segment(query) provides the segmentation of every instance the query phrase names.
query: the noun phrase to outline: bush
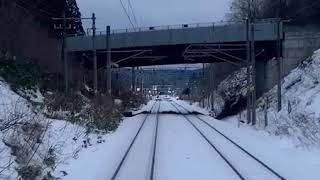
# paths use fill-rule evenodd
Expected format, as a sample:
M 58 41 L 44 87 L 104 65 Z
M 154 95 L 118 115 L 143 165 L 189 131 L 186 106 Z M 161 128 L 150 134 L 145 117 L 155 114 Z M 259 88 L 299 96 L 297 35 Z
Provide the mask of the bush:
M 107 109 L 103 106 L 100 105 L 96 106 L 98 105 L 94 106 L 88 111 L 89 121 L 86 126 L 90 129 L 88 130 L 91 131 L 91 129 L 96 129 L 103 130 L 107 132 L 113 131 L 116 130 L 119 125 L 121 120 L 121 116 L 119 112 L 115 111 L 111 111 Z
M 26 180 L 34 180 L 38 178 L 41 174 L 42 169 L 41 166 L 37 165 L 26 165 L 28 166 L 23 166 L 17 169 L 17 174 L 18 172 L 19 177 L 21 177 L 21 179 Z
M 74 93 L 67 94 L 58 92 L 54 92 L 56 93 L 46 94 L 45 97 L 44 103 L 47 109 L 47 115 L 51 117 L 52 118 L 57 118 L 59 117 L 55 117 L 56 112 L 63 111 L 65 111 L 69 113 L 69 117 L 71 121 L 76 114 L 80 113 L 83 109 L 85 104 L 84 100 L 81 95 Z M 67 117 L 63 117 L 61 118 L 65 118 Z
M 142 104 L 146 103 L 146 102 L 145 98 L 141 95 L 132 95 L 132 93 L 130 92 L 126 92 L 124 93 L 120 96 L 120 97 L 122 101 L 122 107 L 124 111 L 131 108 L 135 108 L 141 105 Z
M 120 124 L 121 118 L 120 112 L 112 106 L 112 98 L 99 94 L 90 102 L 86 102 L 85 98 L 78 94 L 65 94 L 57 92 L 45 96 L 45 103 L 47 110 L 47 115 L 53 118 L 65 119 L 73 123 L 79 124 L 87 127 L 89 132 L 93 131 L 95 129 L 103 130 L 107 132 L 115 130 L 118 126 Z
M 46 156 L 43 160 L 43 164 L 44 164 L 48 167 L 52 169 L 54 169 L 56 162 L 56 155 L 53 148 L 49 148 L 48 152 Z

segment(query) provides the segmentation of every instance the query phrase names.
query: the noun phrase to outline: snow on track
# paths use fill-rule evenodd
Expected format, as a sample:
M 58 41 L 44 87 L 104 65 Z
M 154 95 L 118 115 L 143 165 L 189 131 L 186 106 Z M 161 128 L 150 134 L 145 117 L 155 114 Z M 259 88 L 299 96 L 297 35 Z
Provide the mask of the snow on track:
M 202 119 L 239 145 L 254 156 L 271 168 L 279 174 L 284 178 L 289 179 L 298 179 L 296 180 L 305 179 L 319 179 L 320 158 L 318 157 L 319 151 L 317 150 L 306 150 L 300 149 L 295 147 L 295 145 L 289 142 L 288 139 L 280 139 L 277 137 L 272 136 L 262 131 L 258 132 L 250 127 L 244 127 L 238 128 L 237 123 L 221 121 L 215 119 L 211 117 L 202 115 L 197 115 Z M 177 102 L 181 105 L 189 110 L 193 109 L 193 107 Z
M 266 180 L 281 179 L 275 175 L 267 169 L 260 164 L 254 159 L 245 153 L 240 149 L 234 145 L 225 138 L 213 130 L 207 125 L 203 123 L 193 115 L 194 116 L 188 116 L 190 119 L 209 140 L 215 145 L 230 162 L 245 178 L 246 179 L 253 179 Z
M 247 152 L 239 146 L 233 143 L 231 143 L 229 139 L 223 135 L 219 133 L 210 127 L 210 124 L 206 124 L 206 122 L 201 120 L 198 116 L 192 115 L 187 115 L 189 116 L 184 116 L 186 119 L 202 136 L 221 156 L 239 176 L 242 179 L 285 179 L 279 175 L 279 174 L 259 160 Z M 176 102 L 175 101 L 172 105 L 181 111 L 190 112 L 190 110 L 181 105 Z
M 210 144 L 211 142 L 228 161 L 233 164 L 245 179 L 272 180 L 278 178 L 267 170 L 260 164 L 251 159 L 244 153 L 230 142 L 225 139 L 200 121 L 196 119 L 194 115 L 186 115 L 191 121 L 207 138 L 207 140 L 180 114 L 159 114 L 159 118 L 158 135 L 154 158 L 154 180 L 192 180 L 196 179 L 207 180 L 215 179 L 227 180 L 240 179 L 237 175 Z M 292 148 L 287 141 L 283 142 L 276 138 L 260 132 L 244 127 L 239 128 L 230 122 L 217 121 L 210 117 L 202 115 L 197 115 L 202 119 L 230 138 L 250 153 L 266 164 L 278 173 L 288 179 L 318 179 L 319 175 L 320 159 L 317 153 L 310 153 Z M 146 114 L 141 114 L 134 117 L 125 119 L 117 131 L 107 136 L 105 144 L 87 150 L 80 153 L 79 159 L 71 166 L 67 169 L 68 175 L 63 179 L 74 180 L 82 180 L 93 179 L 102 180 L 106 179 L 110 180 L 141 124 L 146 116 Z M 149 180 L 152 166 L 156 123 L 156 116 L 157 106 L 156 104 L 152 112 L 141 131 L 141 134 L 137 136 L 137 139 L 123 164 L 116 179 Z M 161 101 L 161 110 L 175 111 L 175 107 L 167 101 Z M 194 110 L 191 106 L 179 102 L 174 100 L 189 110 Z M 180 107 L 179 106 L 178 110 L 185 114 L 187 111 Z M 151 101 L 146 107 L 151 107 L 155 101 Z M 86 169 L 83 172 L 79 170 Z
M 136 179 L 144 179 L 150 175 L 150 165 L 153 149 L 153 135 L 155 131 L 156 119 L 157 116 L 148 114 L 144 118 L 138 130 L 120 161 L 111 179 L 126 179 L 129 177 Z M 160 107 L 160 103 L 155 102 L 152 106 L 150 111 L 157 113 Z M 136 162 L 139 162 L 141 166 L 136 166 Z M 154 108 L 157 103 L 157 109 Z
M 110 180 L 121 160 L 132 140 L 135 135 L 140 127 L 142 122 L 146 115 L 144 113 L 139 115 L 125 119 L 114 133 L 108 135 L 106 139 L 106 143 L 102 144 L 99 146 L 89 149 L 86 151 L 81 152 L 79 157 L 76 162 L 72 162 L 72 167 L 66 164 L 63 168 L 67 170 L 68 175 L 64 177 L 64 180 L 84 180 L 93 179 L 102 180 L 106 179 Z M 151 108 L 154 102 L 149 102 L 147 107 Z M 86 170 L 82 174 L 81 172 L 82 168 Z
M 64 180 L 79 180 L 98 179 L 96 180 L 108 179 L 110 180 L 122 157 L 130 143 L 131 143 L 132 139 L 140 126 L 145 115 L 138 115 L 131 118 L 127 118 L 120 126 L 117 131 L 113 133 L 108 135 L 106 139 L 106 143 L 102 144 L 101 145 L 80 153 L 80 156 L 76 163 L 72 163 L 72 166 L 66 168 L 68 175 L 64 177 Z M 84 171 L 86 173 L 81 173 L 80 171 Z
M 209 115 L 209 111 L 201 108 L 199 106 L 191 105 L 189 105 L 191 104 L 187 102 L 182 100 L 174 100 L 173 103 L 177 103 L 177 104 L 181 105 L 187 109 L 192 112 L 197 112 L 204 115 Z
M 155 129 L 156 115 L 150 115 L 147 119 L 145 123 L 131 149 L 121 168 L 117 177 L 116 176 L 116 180 L 128 180 L 128 176 L 131 179 L 142 179 L 140 180 L 146 179 L 150 176 L 151 166 L 151 159 L 153 147 L 153 136 Z
M 161 105 L 160 112 L 174 112 L 178 113 L 178 111 L 174 108 L 172 106 L 170 102 L 166 101 L 161 101 Z
M 157 155 L 155 163 L 155 180 L 176 180 L 178 179 L 189 180 L 199 179 L 203 180 L 210 179 L 239 179 L 237 176 L 210 146 L 203 139 L 184 118 L 182 115 L 160 115 L 159 122 L 159 127 L 158 142 Z
M 200 116 L 201 118 L 232 139 L 248 151 L 273 168 L 288 180 L 295 180 L 306 179 L 315 180 L 319 179 L 320 175 L 320 163 L 319 150 L 312 151 L 300 149 L 295 147 L 288 139 L 283 139 L 279 140 L 279 138 L 271 136 L 264 132 L 257 132 L 247 127 L 238 128 L 236 125 L 229 122 L 215 120 L 211 117 L 205 116 Z

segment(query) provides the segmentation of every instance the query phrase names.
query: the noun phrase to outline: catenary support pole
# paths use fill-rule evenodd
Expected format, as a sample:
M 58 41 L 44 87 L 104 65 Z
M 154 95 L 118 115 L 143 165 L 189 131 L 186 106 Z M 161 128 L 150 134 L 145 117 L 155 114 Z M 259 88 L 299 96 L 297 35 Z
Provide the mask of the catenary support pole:
M 92 26 L 93 34 L 92 39 L 93 61 L 93 75 L 94 89 L 93 87 L 94 91 L 95 96 L 96 95 L 98 91 L 98 82 L 97 65 L 97 54 L 95 42 L 96 40 L 96 26 L 95 22 L 96 20 L 95 13 L 93 13 L 92 16 Z
M 251 91 L 252 95 L 252 125 L 254 126 L 256 123 L 256 65 L 255 58 L 256 60 L 255 53 L 255 26 L 254 21 L 251 26 L 251 52 L 252 70 L 252 87 Z
M 110 97 L 112 94 L 112 84 L 111 80 L 112 82 L 111 65 L 111 54 L 110 37 L 110 26 L 107 26 L 106 29 L 106 39 L 107 55 L 106 69 L 107 73 L 106 75 L 107 81 L 107 92 Z
M 281 80 L 282 76 L 281 69 L 281 38 L 280 40 L 281 32 L 281 26 L 282 8 L 282 2 L 283 1 L 279 0 L 279 18 L 277 22 L 277 91 L 278 107 L 278 111 L 281 111 L 282 107 L 281 90 L 282 92 L 281 85 Z
M 251 52 L 250 43 L 250 37 L 249 30 L 250 22 L 248 18 L 246 21 L 246 41 L 247 47 L 246 45 L 247 53 L 247 87 L 247 124 L 250 124 L 251 122 L 251 61 L 250 50 Z
M 215 68 L 213 64 L 211 64 L 211 75 L 212 79 L 211 84 L 212 85 L 211 90 L 212 93 L 211 98 L 211 111 L 214 112 L 214 107 L 215 101 L 214 103 L 215 98 L 214 100 L 215 96 L 214 98 L 215 92 L 215 73 L 214 68 Z

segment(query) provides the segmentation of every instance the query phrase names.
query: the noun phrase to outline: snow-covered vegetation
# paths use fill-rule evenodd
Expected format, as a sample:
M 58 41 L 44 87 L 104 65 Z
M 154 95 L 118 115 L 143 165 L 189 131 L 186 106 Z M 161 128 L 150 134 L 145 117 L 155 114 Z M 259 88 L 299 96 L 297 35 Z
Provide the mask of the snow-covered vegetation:
M 247 85 L 246 74 L 246 68 L 242 68 L 237 71 L 234 72 L 221 82 L 214 93 L 214 112 L 211 113 L 213 113 L 215 118 L 220 119 L 224 118 L 231 115 L 235 115 L 239 111 L 244 109 L 246 104 Z
M 8 180 L 21 178 L 26 179 L 53 179 L 53 177 L 61 177 L 67 175 L 68 171 L 63 171 L 59 166 L 63 165 L 73 158 L 77 158 L 79 151 L 83 148 L 104 142 L 103 141 L 103 134 L 99 131 L 95 131 L 91 133 L 87 133 L 87 128 L 62 120 L 50 119 L 45 116 L 37 106 L 32 106 L 32 102 L 22 97 L 13 91 L 11 89 L 7 83 L 2 80 L 0 82 L 0 171 L 0 179 L 6 179 Z M 33 94 L 31 99 L 39 103 L 44 99 L 39 91 Z M 59 171 L 56 170 L 58 167 Z

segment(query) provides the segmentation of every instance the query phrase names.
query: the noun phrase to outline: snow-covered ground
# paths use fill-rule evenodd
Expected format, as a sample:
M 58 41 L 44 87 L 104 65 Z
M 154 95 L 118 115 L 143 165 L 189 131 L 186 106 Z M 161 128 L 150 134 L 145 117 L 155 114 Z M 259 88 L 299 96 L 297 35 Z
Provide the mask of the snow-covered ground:
M 182 115 L 172 114 L 160 114 L 159 117 L 158 137 L 155 162 L 155 174 L 154 179 L 187 179 L 239 179 L 230 167 L 206 141 L 192 126 Z M 287 139 L 281 139 L 262 131 L 257 131 L 249 127 L 244 127 L 238 128 L 237 123 L 230 121 L 219 121 L 205 115 L 198 115 L 204 120 L 218 129 L 280 174 L 287 179 L 307 179 L 316 180 L 320 175 L 320 161 L 319 150 L 307 150 L 296 148 L 294 143 Z M 80 152 L 78 158 L 60 167 L 69 173 L 63 178 L 68 180 L 107 179 L 111 178 L 147 114 L 141 114 L 124 120 L 117 131 L 111 134 L 105 136 L 106 143 L 99 146 L 90 147 Z M 150 178 L 153 138 L 155 130 L 155 115 L 151 114 L 146 121 L 122 166 L 116 179 L 129 179 L 138 180 Z M 256 162 L 248 157 L 227 141 L 220 135 L 216 133 L 202 123 L 193 116 L 188 115 L 189 118 L 235 167 L 247 179 L 258 179 L 264 180 L 279 179 L 272 174 Z M 161 109 L 175 109 L 169 102 L 161 101 Z M 195 108 L 182 101 L 175 101 L 191 111 Z M 155 101 L 150 101 L 147 105 L 150 109 Z M 155 113 L 158 105 L 156 104 L 152 112 Z

